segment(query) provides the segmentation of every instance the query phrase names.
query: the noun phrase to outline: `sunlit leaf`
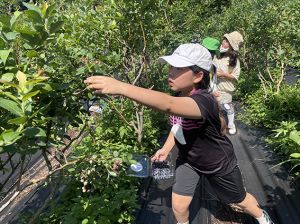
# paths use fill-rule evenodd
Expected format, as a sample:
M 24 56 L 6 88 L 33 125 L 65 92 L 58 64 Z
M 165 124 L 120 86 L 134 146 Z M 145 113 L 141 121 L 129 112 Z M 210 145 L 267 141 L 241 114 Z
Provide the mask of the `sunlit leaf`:
M 0 98 L 0 106 L 4 108 L 14 114 L 18 116 L 19 117 L 23 116 L 22 115 L 22 110 L 20 106 L 20 105 L 13 101 L 2 98 Z
M 300 158 L 300 153 L 294 153 L 290 155 L 291 157 L 296 158 Z
M 17 137 L 18 137 L 20 133 L 18 132 L 8 132 L 10 133 L 6 133 L 2 135 L 3 140 L 7 143 L 12 141 L 13 140 Z
M 44 18 L 49 18 L 47 17 L 51 16 L 52 11 L 56 8 L 56 3 L 55 3 L 51 5 L 46 9 L 45 15 L 44 13 Z M 48 21 L 48 25 L 51 25 L 49 23 Z
M 6 73 L 2 75 L 1 79 L 2 79 L 8 82 L 12 81 L 14 77 L 14 74 L 12 73 Z
M 28 80 L 25 84 L 25 86 L 29 84 L 32 84 L 45 81 L 45 80 L 51 78 L 49 77 L 39 77 L 39 78 Z
M 7 50 L 0 50 L 0 57 L 2 61 L 4 64 L 5 66 L 6 62 L 7 58 L 8 58 L 9 54 L 11 51 L 11 49 Z
M 0 82 L 4 84 L 8 85 L 12 87 L 14 87 L 21 90 L 21 88 L 17 85 L 16 84 L 11 82 L 7 82 L 6 80 L 0 79 Z
M 116 176 L 118 175 L 114 172 L 113 171 L 109 171 L 109 173 L 110 175 L 115 177 Z
M 27 120 L 27 116 L 22 116 L 24 117 L 15 118 L 17 119 L 12 119 L 8 120 L 8 123 L 13 124 L 24 124 Z
M 3 35 L 6 39 L 7 40 L 10 42 L 13 42 L 19 34 L 20 33 L 10 32 L 4 32 L 2 33 Z
M 39 89 L 38 91 L 32 92 L 25 94 L 22 98 L 22 102 L 26 101 L 27 99 L 36 95 L 41 91 Z
M 290 134 L 290 138 L 298 144 L 300 145 L 300 138 L 299 134 L 298 134 L 294 131 L 293 130 Z
M 16 79 L 17 78 L 19 82 L 19 86 L 22 90 L 25 86 L 24 84 L 26 83 L 26 79 L 27 79 L 25 74 L 23 72 L 19 71 L 18 71 L 16 75 Z
M 37 51 L 33 50 L 28 52 L 27 53 L 27 57 L 31 58 L 34 57 L 37 53 Z
M 18 17 L 22 14 L 23 14 L 23 12 L 17 11 L 15 11 L 14 14 L 15 19 L 17 20 Z
M 26 28 L 22 28 L 24 29 L 16 29 L 16 31 L 22 33 L 23 34 L 36 35 L 39 33 L 37 31 Z
M 3 92 L 1 93 L 13 100 L 18 103 L 20 103 L 20 100 L 10 92 Z

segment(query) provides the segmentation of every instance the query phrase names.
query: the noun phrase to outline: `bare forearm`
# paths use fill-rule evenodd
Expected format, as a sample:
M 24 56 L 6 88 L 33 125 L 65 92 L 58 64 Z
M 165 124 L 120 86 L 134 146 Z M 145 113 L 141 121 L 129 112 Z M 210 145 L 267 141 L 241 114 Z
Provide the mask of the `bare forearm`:
M 164 150 L 169 153 L 175 145 L 175 142 L 174 137 L 172 133 L 173 132 L 170 132 L 168 137 L 163 147 L 161 148 Z
M 123 82 L 122 89 L 122 95 L 139 103 L 158 111 L 162 113 L 172 115 L 193 119 L 202 119 L 201 114 L 198 106 L 192 98 L 186 97 L 174 97 L 164 93 L 152 90 L 150 90 L 124 83 Z M 190 110 L 186 110 L 187 107 Z
M 146 89 L 128 84 L 124 83 L 122 93 L 122 95 L 139 103 L 163 113 L 170 114 L 172 111 L 172 106 L 174 106 L 173 97 L 161 92 Z
M 234 80 L 235 81 L 236 80 L 234 76 L 230 74 L 224 73 L 223 72 L 221 77 L 223 77 L 227 79 Z

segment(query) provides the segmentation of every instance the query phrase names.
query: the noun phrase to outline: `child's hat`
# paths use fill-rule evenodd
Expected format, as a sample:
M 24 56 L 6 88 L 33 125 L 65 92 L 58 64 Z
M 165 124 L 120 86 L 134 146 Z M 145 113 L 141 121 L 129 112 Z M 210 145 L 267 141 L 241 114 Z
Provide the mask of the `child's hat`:
M 241 34 L 239 32 L 235 31 L 233 31 L 233 32 L 229 34 L 226 34 L 222 37 L 226 37 L 226 38 L 229 42 L 233 49 L 233 50 L 238 51 L 239 49 L 239 45 L 243 42 L 243 38 Z
M 163 63 L 168 63 L 173 66 L 176 67 L 187 67 L 195 65 L 207 71 L 210 71 L 212 63 L 212 58 L 210 53 L 206 48 L 201 45 L 197 43 L 190 43 L 188 44 L 183 44 L 178 47 L 174 52 L 172 55 L 158 58 L 158 62 Z
M 215 54 L 219 56 L 220 56 L 220 49 L 219 51 L 220 42 L 216 39 L 208 37 L 204 39 L 202 43 L 203 46 L 209 50 L 215 51 Z

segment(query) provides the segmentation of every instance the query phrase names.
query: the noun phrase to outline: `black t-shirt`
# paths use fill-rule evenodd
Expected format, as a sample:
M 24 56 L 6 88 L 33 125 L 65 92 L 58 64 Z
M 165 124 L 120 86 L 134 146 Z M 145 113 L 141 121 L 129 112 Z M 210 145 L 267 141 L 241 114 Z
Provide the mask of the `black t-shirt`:
M 181 144 L 175 139 L 175 143 L 179 150 L 179 161 L 184 161 L 186 165 L 191 167 L 197 171 L 206 174 L 212 174 L 218 176 L 222 176 L 231 172 L 237 164 L 237 160 L 235 155 L 233 146 L 229 139 L 225 136 L 221 137 L 220 133 L 221 125 L 221 121 L 220 123 L 218 108 L 213 96 L 206 90 L 201 90 L 189 97 L 195 100 L 198 105 L 203 119 L 197 120 L 184 118 L 182 122 L 184 124 L 189 124 L 193 123 L 199 126 L 196 128 L 183 128 L 183 132 L 186 142 L 185 146 Z

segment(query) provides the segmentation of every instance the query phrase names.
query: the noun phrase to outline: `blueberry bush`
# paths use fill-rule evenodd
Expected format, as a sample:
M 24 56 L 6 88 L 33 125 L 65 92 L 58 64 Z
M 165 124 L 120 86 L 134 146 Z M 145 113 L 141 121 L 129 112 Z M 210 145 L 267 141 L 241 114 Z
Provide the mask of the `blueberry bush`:
M 213 17 L 213 9 L 220 11 L 222 7 L 229 7 L 232 1 L 176 1 L 124 0 L 120 1 L 72 0 L 57 1 L 51 0 L 45 1 L 41 0 L 24 2 L 13 0 L 0 3 L 0 121 L 1 125 L 0 138 L 0 171 L 5 174 L 5 178 L 1 178 L 0 189 L 4 195 L 13 190 L 23 191 L 26 187 L 44 180 L 51 190 L 49 196 L 38 210 L 20 220 L 26 223 L 53 222 L 110 223 L 132 223 L 134 219 L 132 212 L 137 208 L 136 203 L 137 192 L 140 180 L 126 176 L 129 165 L 136 162 L 132 158 L 132 154 L 144 154 L 151 155 L 158 146 L 157 137 L 169 131 L 168 118 L 152 110 L 120 96 L 94 96 L 87 90 L 83 80 L 92 75 L 107 75 L 131 84 L 154 90 L 169 92 L 165 76 L 168 67 L 157 63 L 156 59 L 160 56 L 171 52 L 180 44 L 194 39 L 201 40 L 197 32 L 199 17 Z M 38 180 L 33 180 L 26 186 L 21 185 L 22 174 L 28 160 L 37 153 L 41 154 L 47 166 L 48 174 Z M 91 115 L 89 108 L 91 104 L 97 104 L 104 109 L 99 116 Z M 15 172 L 19 172 L 18 180 L 12 187 L 5 188 L 10 178 Z M 65 190 L 61 193 L 60 202 L 52 200 L 61 186 L 65 186 Z M 42 214 L 50 204 L 51 214 Z M 76 131 L 76 136 L 69 136 L 70 130 Z M 72 145 L 75 149 L 70 152 Z

